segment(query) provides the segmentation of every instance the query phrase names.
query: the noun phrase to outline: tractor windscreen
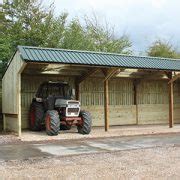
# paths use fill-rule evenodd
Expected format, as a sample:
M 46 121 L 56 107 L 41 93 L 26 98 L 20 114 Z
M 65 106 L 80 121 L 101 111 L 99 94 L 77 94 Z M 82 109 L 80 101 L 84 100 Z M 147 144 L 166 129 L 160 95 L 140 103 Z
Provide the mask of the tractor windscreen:
M 70 98 L 70 89 L 69 85 L 65 84 L 57 83 L 46 83 L 48 84 L 43 84 L 38 91 L 36 95 L 36 97 L 45 98 L 46 98 L 51 95 L 54 96 L 56 96 L 61 97 L 67 99 L 65 98 Z

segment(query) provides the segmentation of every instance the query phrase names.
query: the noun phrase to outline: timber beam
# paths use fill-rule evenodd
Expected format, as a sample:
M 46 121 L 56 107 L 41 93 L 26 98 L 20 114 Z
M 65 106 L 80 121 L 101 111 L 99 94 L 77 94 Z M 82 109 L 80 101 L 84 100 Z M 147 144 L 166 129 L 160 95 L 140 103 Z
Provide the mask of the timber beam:
M 166 71 L 164 71 L 164 74 L 168 77 L 166 78 L 170 78 L 170 74 L 169 76 L 170 72 Z
M 167 77 L 167 74 L 160 71 L 149 71 L 147 74 L 143 75 L 142 75 L 141 79 L 149 79 L 156 78 L 163 79 L 167 79 L 166 75 Z
M 173 76 L 173 72 L 171 71 L 164 71 L 164 73 L 168 79 L 171 79 Z M 174 71 L 174 73 L 175 73 L 175 72 Z M 171 76 L 172 76 L 172 77 L 171 78 Z
M 103 68 L 101 69 L 104 75 L 105 76 L 104 81 L 108 80 L 115 75 L 121 73 L 119 72 L 124 71 L 119 68 L 113 68 L 107 69 Z
M 168 84 L 172 83 L 178 79 L 179 77 L 180 79 L 180 74 L 175 74 L 177 75 L 174 75 L 170 81 L 169 80 Z
M 78 78 L 77 78 L 76 82 L 79 84 L 88 78 L 96 73 L 99 69 L 100 68 L 93 68 L 93 69 L 88 71 L 88 72 L 83 74 L 83 75 Z

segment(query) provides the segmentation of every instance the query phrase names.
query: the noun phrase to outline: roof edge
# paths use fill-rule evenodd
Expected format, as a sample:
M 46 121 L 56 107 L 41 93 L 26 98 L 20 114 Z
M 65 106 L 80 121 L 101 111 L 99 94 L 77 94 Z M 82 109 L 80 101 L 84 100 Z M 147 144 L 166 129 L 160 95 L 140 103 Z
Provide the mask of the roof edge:
M 172 58 L 159 57 L 147 56 L 130 55 L 128 54 L 115 53 L 105 52 L 97 51 L 99 52 L 95 51 L 79 50 L 64 49 L 62 48 L 52 48 L 44 47 L 28 46 L 24 46 L 18 45 L 18 47 L 17 47 L 20 51 L 24 51 L 23 48 L 23 47 L 25 48 L 40 49 L 53 50 L 57 51 L 55 50 L 62 51 L 74 52 L 87 53 L 97 54 L 112 55 L 121 56 L 130 57 L 143 58 L 147 58 L 157 60 L 165 60 L 176 61 L 180 61 L 180 59 Z
M 156 68 L 144 68 L 134 67 L 118 66 L 101 65 L 99 65 L 86 64 L 74 63 L 70 63 L 60 62 L 62 63 L 56 62 L 50 62 L 56 64 L 70 65 L 74 65 L 87 66 L 99 67 L 112 68 L 120 68 L 131 69 L 135 69 L 150 70 L 157 70 Z M 27 63 L 36 63 L 49 64 L 49 62 L 35 61 L 30 61 L 25 59 L 23 60 Z M 160 71 L 175 72 L 180 72 L 180 70 L 168 69 L 158 69 L 159 72 Z

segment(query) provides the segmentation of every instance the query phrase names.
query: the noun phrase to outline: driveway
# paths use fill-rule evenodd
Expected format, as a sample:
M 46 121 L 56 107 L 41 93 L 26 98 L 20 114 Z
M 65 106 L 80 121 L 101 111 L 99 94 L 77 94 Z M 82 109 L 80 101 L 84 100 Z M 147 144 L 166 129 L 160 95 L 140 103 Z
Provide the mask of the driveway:
M 22 160 L 32 158 L 50 157 L 63 156 L 75 155 L 97 153 L 109 152 L 139 149 L 169 146 L 180 146 L 180 134 L 169 134 L 167 135 L 160 135 L 125 137 L 102 138 L 96 139 L 86 139 L 76 140 L 56 141 L 48 143 L 25 143 L 6 145 L 0 145 L 0 161 L 13 160 Z

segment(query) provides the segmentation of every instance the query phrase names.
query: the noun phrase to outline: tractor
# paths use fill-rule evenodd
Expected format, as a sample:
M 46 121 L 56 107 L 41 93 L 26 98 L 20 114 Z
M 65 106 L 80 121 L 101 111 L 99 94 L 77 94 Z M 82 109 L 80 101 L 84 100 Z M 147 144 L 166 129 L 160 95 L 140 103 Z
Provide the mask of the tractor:
M 90 113 L 86 111 L 80 109 L 80 102 L 76 100 L 74 100 L 75 94 L 75 90 L 70 88 L 70 87 L 67 82 L 57 82 L 49 81 L 47 82 L 43 82 L 39 87 L 36 93 L 35 98 L 32 99 L 32 102 L 30 106 L 29 119 L 30 125 L 30 129 L 33 131 L 39 131 L 45 129 L 46 129 L 47 134 L 51 136 L 58 135 L 59 131 L 64 130 L 70 130 L 72 125 L 76 125 L 77 129 L 80 134 L 89 134 L 91 130 L 91 127 L 92 121 Z

